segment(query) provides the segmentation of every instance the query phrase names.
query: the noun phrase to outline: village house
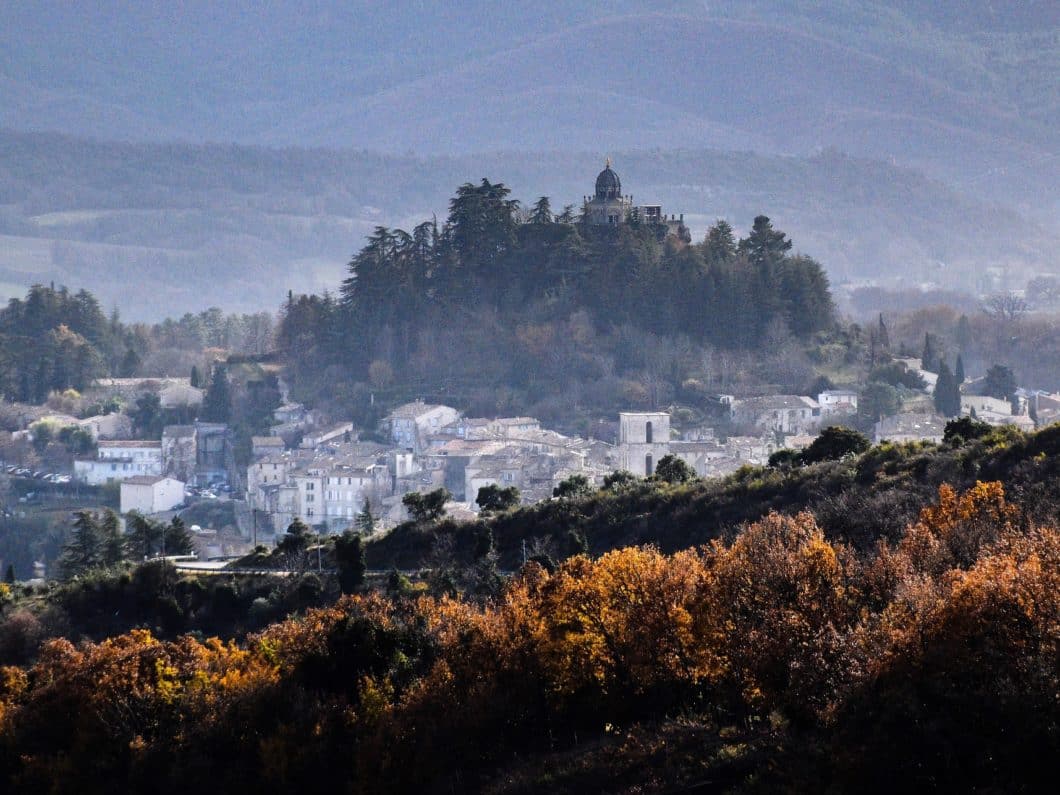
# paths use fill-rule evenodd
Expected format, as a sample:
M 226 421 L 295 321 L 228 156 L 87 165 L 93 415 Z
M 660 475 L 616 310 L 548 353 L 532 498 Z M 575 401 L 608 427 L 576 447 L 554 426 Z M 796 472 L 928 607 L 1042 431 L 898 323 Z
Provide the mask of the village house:
M 127 403 L 132 404 L 143 395 L 151 393 L 158 394 L 162 408 L 175 408 L 179 406 L 194 406 L 201 405 L 204 395 L 204 390 L 191 386 L 189 378 L 161 377 L 163 378 L 109 378 L 97 379 L 84 393 L 86 398 L 103 401 L 117 396 Z
M 929 394 L 933 393 L 935 387 L 937 383 L 938 377 L 937 373 L 931 372 L 924 369 L 921 365 L 921 360 L 916 358 L 895 358 L 894 362 L 905 366 L 908 371 L 915 372 L 924 381 L 925 385 L 924 391 Z
M 119 482 L 135 476 L 157 476 L 162 474 L 162 456 L 161 443 L 157 441 L 103 441 L 98 443 L 96 459 L 74 461 L 74 477 L 78 480 L 89 485 L 101 485 L 111 482 Z
M 407 451 L 369 442 L 350 442 L 311 450 L 301 449 L 280 452 L 251 463 L 247 470 L 247 501 L 257 528 L 281 534 L 296 517 L 309 525 L 324 526 L 329 532 L 341 531 L 349 527 L 368 501 L 377 514 L 383 501 L 393 494 L 397 483 L 415 474 L 417 465 L 413 455 Z
M 354 440 L 354 425 L 350 422 L 338 422 L 319 428 L 315 428 L 306 432 L 299 446 L 304 449 L 314 449 L 333 441 L 349 442 Z
M 1035 420 L 1026 413 L 1013 413 L 1013 405 L 1009 401 L 981 395 L 961 395 L 961 416 L 970 416 L 980 421 L 994 426 L 1007 425 L 1012 425 L 1023 431 L 1030 431 L 1035 429 Z M 1025 407 L 1024 401 L 1020 400 L 1020 405 Z
M 384 422 L 388 430 L 389 437 L 394 444 L 411 450 L 418 455 L 422 453 L 428 448 L 428 436 L 437 433 L 442 428 L 457 420 L 460 413 L 455 409 L 447 406 L 414 401 L 398 407 L 385 418 Z
M 899 443 L 918 441 L 928 441 L 939 443 L 943 440 L 946 420 L 936 414 L 899 413 L 882 419 L 874 425 L 874 442 L 878 444 L 884 441 Z
M 1043 427 L 1060 421 L 1060 393 L 1050 393 L 1040 390 L 1036 390 L 1032 392 L 1026 392 L 1024 396 L 1027 406 L 1028 414 L 1034 417 L 1038 427 Z
M 134 511 L 147 515 L 170 511 L 183 502 L 186 484 L 176 479 L 160 475 L 152 476 L 135 476 L 122 481 L 120 488 L 120 509 L 123 514 Z
M 194 425 L 169 425 L 164 427 L 161 443 L 163 466 L 163 474 L 173 477 L 186 483 L 191 482 L 195 479 L 197 456 L 196 434 Z
M 253 460 L 258 460 L 265 457 L 283 452 L 286 447 L 284 441 L 281 437 L 273 436 L 251 436 L 251 456 Z
M 197 422 L 192 425 L 172 425 L 164 427 L 161 443 L 164 474 L 198 486 L 206 486 L 219 482 L 227 482 L 234 468 L 234 458 L 231 435 L 227 424 Z
M 821 412 L 821 417 L 830 417 L 838 415 L 856 415 L 858 410 L 858 393 L 853 390 L 841 389 L 825 390 L 819 394 L 817 399 Z
M 98 415 L 79 420 L 75 423 L 90 434 L 95 441 L 106 440 L 116 440 L 130 437 L 133 431 L 133 424 L 131 419 L 128 415 L 118 412 L 108 414 Z
M 986 413 L 998 415 L 1012 415 L 1012 405 L 1009 401 L 983 395 L 976 395 L 962 394 L 960 398 L 961 412 L 968 415 Z
M 822 411 L 820 404 L 811 398 L 797 395 L 772 395 L 732 401 L 729 415 L 734 426 L 748 429 L 754 428 L 773 431 L 785 434 L 796 434 L 820 428 Z

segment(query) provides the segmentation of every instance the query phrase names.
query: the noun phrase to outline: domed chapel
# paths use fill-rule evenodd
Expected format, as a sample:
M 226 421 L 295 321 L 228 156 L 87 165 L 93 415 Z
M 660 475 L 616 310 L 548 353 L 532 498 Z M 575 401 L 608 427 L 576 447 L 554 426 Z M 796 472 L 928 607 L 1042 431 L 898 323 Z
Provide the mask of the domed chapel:
M 666 217 L 660 205 L 634 205 L 632 195 L 623 195 L 621 180 L 617 172 L 612 169 L 610 158 L 607 158 L 604 168 L 596 178 L 594 195 L 584 197 L 584 216 L 591 225 L 615 225 L 627 223 L 635 219 L 643 223 L 666 225 L 672 233 L 679 234 L 683 226 L 683 215 Z

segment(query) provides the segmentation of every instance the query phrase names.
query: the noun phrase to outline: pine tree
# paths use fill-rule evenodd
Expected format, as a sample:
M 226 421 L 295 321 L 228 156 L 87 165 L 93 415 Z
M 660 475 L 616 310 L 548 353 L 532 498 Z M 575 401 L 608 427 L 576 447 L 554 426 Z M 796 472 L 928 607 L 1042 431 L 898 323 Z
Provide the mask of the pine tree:
M 772 227 L 770 219 L 766 216 L 761 215 L 754 218 L 752 230 L 747 238 L 740 241 L 739 246 L 739 251 L 744 252 L 752 263 L 758 265 L 767 264 L 777 264 L 793 246 L 792 241 L 787 239 L 783 232 Z
M 533 224 L 548 224 L 553 222 L 553 216 L 551 211 L 549 198 L 546 196 L 542 196 L 534 204 L 529 217 L 529 222 Z
M 735 257 L 737 252 L 737 245 L 734 232 L 730 224 L 723 219 L 719 219 L 708 231 L 703 244 L 704 256 L 708 263 L 729 261 Z
M 124 560 L 124 539 L 121 532 L 118 516 L 111 509 L 106 509 L 98 521 L 102 550 L 103 564 L 109 566 L 114 565 Z
M 130 559 L 135 561 L 144 560 L 158 553 L 161 549 L 162 535 L 162 528 L 158 523 L 146 518 L 137 512 L 133 511 L 127 515 L 127 523 L 128 531 L 125 538 L 126 556 Z
M 59 568 L 63 579 L 70 579 L 100 565 L 103 560 L 103 547 L 100 535 L 100 530 L 93 513 L 86 510 L 76 512 L 71 538 L 64 547 L 59 563 Z
M 164 528 L 163 546 L 165 555 L 190 555 L 194 550 L 193 538 L 182 519 L 178 516 L 174 516 L 168 526 Z
M 372 535 L 376 528 L 377 520 L 372 512 L 369 500 L 366 497 L 361 512 L 357 515 L 355 524 L 357 531 L 363 535 L 368 536 Z

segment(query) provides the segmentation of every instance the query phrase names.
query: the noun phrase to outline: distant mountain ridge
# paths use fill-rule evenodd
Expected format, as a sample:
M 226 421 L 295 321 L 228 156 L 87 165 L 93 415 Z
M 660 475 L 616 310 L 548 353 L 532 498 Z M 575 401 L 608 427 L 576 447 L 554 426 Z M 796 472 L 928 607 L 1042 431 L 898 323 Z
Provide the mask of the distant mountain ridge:
M 59 3 L 9 4 L 0 9 L 0 98 L 5 126 L 141 141 L 178 140 L 378 149 L 394 153 L 449 154 L 501 149 L 600 151 L 681 147 L 739 149 L 804 155 L 829 145 L 857 155 L 890 158 L 1023 204 L 1052 206 L 1057 201 L 1060 56 L 1056 42 L 1060 11 L 1049 2 L 896 3 L 724 2 L 658 2 L 651 6 L 620 0 L 602 4 L 557 3 L 533 9 L 476 1 L 462 4 L 275 3 L 266 15 L 254 4 L 185 3 L 179 8 L 108 6 L 82 7 Z

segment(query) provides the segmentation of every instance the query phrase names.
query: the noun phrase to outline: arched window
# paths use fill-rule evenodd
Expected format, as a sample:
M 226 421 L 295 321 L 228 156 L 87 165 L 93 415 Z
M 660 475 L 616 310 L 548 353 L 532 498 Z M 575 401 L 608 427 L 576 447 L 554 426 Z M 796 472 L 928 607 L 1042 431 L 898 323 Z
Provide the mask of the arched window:
M 645 476 L 649 476 L 653 474 L 653 459 L 651 454 L 647 454 L 645 458 Z
M 653 442 L 653 425 L 651 421 L 647 421 L 645 425 L 645 442 L 649 444 Z

